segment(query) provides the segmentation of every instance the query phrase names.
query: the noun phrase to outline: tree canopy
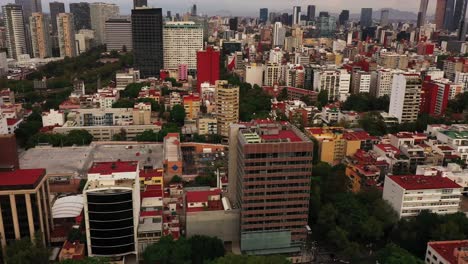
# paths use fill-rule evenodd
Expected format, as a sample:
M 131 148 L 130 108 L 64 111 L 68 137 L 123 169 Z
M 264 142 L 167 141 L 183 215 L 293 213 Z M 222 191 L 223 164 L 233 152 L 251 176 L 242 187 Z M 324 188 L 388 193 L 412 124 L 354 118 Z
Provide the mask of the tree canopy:
M 349 96 L 342 106 L 342 110 L 351 110 L 359 112 L 380 111 L 388 111 L 390 100 L 389 96 L 385 96 L 377 98 L 373 97 L 368 93 L 360 93 L 358 94 L 353 94 Z
M 398 264 L 402 263 L 409 264 L 421 264 L 425 263 L 421 260 L 412 255 L 407 251 L 392 243 L 388 244 L 382 249 L 377 252 L 377 257 L 378 263 L 383 264 Z
M 208 261 L 224 256 L 224 249 L 223 242 L 218 238 L 203 236 L 194 236 L 188 239 L 182 238 L 175 241 L 172 237 L 168 236 L 160 238 L 160 241 L 147 247 L 143 253 L 144 263 L 153 264 L 153 263 L 168 264 L 183 264 L 187 263 L 200 264 L 208 263 Z
M 171 120 L 173 122 L 179 125 L 179 126 L 183 126 L 184 124 L 185 119 L 186 115 L 185 109 L 182 105 L 178 104 L 174 106 L 173 106 L 170 112 Z
M 33 136 L 28 140 L 27 145 L 28 148 L 31 148 L 40 144 L 50 144 L 55 147 L 62 146 L 70 146 L 77 145 L 79 146 L 88 145 L 93 141 L 93 137 L 88 131 L 84 130 L 71 130 L 68 134 L 46 133 L 38 133 Z
M 29 237 L 22 238 L 21 240 L 16 240 L 14 241 L 6 247 L 6 254 L 5 259 L 7 264 L 21 264 L 30 263 L 45 264 L 49 263 L 49 253 L 47 249 L 43 244 L 41 238 L 40 240 L 39 235 L 36 235 L 34 244 Z
M 214 260 L 208 263 L 211 264 L 240 264 L 238 263 L 247 264 L 288 264 L 292 263 L 285 258 L 287 257 L 281 256 L 262 256 L 240 255 L 233 255 L 231 254 Z

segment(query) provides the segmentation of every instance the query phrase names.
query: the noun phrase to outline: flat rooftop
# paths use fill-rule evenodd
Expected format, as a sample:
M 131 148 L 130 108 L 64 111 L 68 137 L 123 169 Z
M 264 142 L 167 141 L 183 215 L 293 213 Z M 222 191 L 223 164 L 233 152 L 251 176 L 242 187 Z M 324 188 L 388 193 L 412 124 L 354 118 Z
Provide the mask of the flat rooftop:
M 450 263 L 458 263 L 457 255 L 453 253 L 455 253 L 455 249 L 462 249 L 466 250 L 467 247 L 468 249 L 468 240 L 457 240 L 455 241 L 451 241 L 429 242 L 428 244 L 429 246 L 447 261 Z
M 436 189 L 444 189 L 463 188 L 453 181 L 448 178 L 440 176 L 433 176 L 413 175 L 409 175 L 399 176 L 393 175 L 395 176 L 387 176 L 397 184 L 406 190 L 413 190 Z
M 45 175 L 46 174 L 46 170 L 42 168 L 38 169 L 20 169 L 12 171 L 4 172 L 0 172 L 0 190 L 19 189 L 34 189 L 36 185 L 40 182 Z
M 162 155 L 163 145 L 159 143 L 151 144 L 139 144 L 135 142 L 127 142 L 124 144 L 96 144 L 94 143 L 89 146 L 81 147 L 37 147 L 20 153 L 20 167 L 25 169 L 40 168 L 45 168 L 48 174 L 67 174 L 82 178 L 86 177 L 87 173 L 93 162 L 101 162 L 122 160 L 133 161 L 138 161 L 141 169 L 147 166 L 152 166 L 155 168 L 162 168 Z
M 139 162 L 133 161 L 114 161 L 110 162 L 94 162 L 88 172 L 88 173 L 93 174 L 109 175 L 113 173 L 133 172 L 137 171 L 138 163 Z

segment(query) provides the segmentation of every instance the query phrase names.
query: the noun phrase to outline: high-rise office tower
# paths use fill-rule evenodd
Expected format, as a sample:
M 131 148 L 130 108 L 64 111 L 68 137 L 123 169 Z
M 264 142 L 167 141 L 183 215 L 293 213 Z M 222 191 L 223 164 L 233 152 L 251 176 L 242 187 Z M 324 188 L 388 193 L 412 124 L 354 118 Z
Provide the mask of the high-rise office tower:
M 371 27 L 373 23 L 373 20 L 372 15 L 373 9 L 371 8 L 362 8 L 361 11 L 361 15 L 360 19 L 361 27 Z
M 230 144 L 229 163 L 229 194 L 231 203 L 237 208 L 241 208 L 240 227 L 240 247 L 243 252 L 258 254 L 268 254 L 272 252 L 298 252 L 306 241 L 310 191 L 310 177 L 312 169 L 313 150 L 313 143 L 298 129 L 287 122 L 261 121 L 254 121 L 247 123 L 235 124 L 230 127 L 229 140 Z
M 134 55 L 134 63 L 136 68 L 140 70 L 141 76 L 145 78 L 153 76 L 159 76 L 160 71 L 163 67 L 164 63 L 163 58 L 163 23 L 162 8 L 142 8 L 132 10 L 131 20 L 132 18 L 132 35 Z
M 307 15 L 308 21 L 311 21 L 315 19 L 316 10 L 316 6 L 314 5 L 308 5 L 307 8 Z
M 456 30 L 459 29 L 459 24 L 462 17 L 463 10 L 466 0 L 457 0 L 455 6 L 454 11 L 453 26 L 452 30 Z
M 70 13 L 72 13 L 74 18 L 74 28 L 77 33 L 80 29 L 91 29 L 90 4 L 86 2 L 81 2 L 79 3 L 70 3 L 69 8 L 70 6 Z
M 110 17 L 119 16 L 119 6 L 114 4 L 102 3 L 91 3 L 90 6 L 91 28 L 95 31 L 95 41 L 97 45 L 103 44 L 105 40 L 105 23 Z
M 286 28 L 284 28 L 282 23 L 281 22 L 277 22 L 274 24 L 273 33 L 273 46 L 276 47 L 282 47 L 284 44 L 285 39 L 286 35 Z
M 69 13 L 59 13 L 57 16 L 57 22 L 58 34 L 60 54 L 61 57 L 72 57 L 76 56 L 75 30 L 74 29 L 74 19 L 73 14 Z
M 348 22 L 349 20 L 350 11 L 348 10 L 342 10 L 342 11 L 339 16 L 339 24 L 342 25 L 346 24 L 347 20 Z
M 215 49 L 211 46 L 207 46 L 206 50 L 198 51 L 197 54 L 197 91 L 201 94 L 200 88 L 202 83 L 207 82 L 211 84 L 211 85 L 215 85 L 216 81 L 220 78 L 219 74 L 220 62 L 220 51 Z
M 394 116 L 398 118 L 399 123 L 411 122 L 415 122 L 417 120 L 420 107 L 421 93 L 421 87 L 422 83 L 419 74 L 398 74 L 393 77 L 391 96 L 390 97 L 389 114 Z
M 264 23 L 268 21 L 268 8 L 261 8 L 260 11 L 259 19 L 260 23 Z
M 0 172 L 0 220 L 0 232 L 1 236 L 0 239 L 2 248 L 14 241 L 26 237 L 33 239 L 37 233 L 44 244 L 50 243 L 50 233 L 52 232 L 53 226 L 49 188 L 47 180 L 46 169 L 19 169 L 12 171 Z
M 428 6 L 429 0 L 421 0 L 420 4 L 420 8 L 419 8 L 417 24 L 418 27 L 422 27 L 426 22 L 426 17 Z
M 132 34 L 131 18 L 128 16 L 120 16 L 118 17 L 112 17 L 107 20 L 105 24 L 105 36 L 106 34 L 105 41 L 106 47 L 108 51 L 115 50 L 120 51 L 124 49 L 124 46 L 127 51 L 133 51 Z
M 13 4 L 8 4 L 2 7 L 2 11 L 4 18 L 6 29 L 6 33 L 8 53 L 9 57 L 14 59 L 18 59 L 18 55 L 27 54 L 27 49 L 25 32 L 25 28 L 23 14 L 21 5 Z
M 31 36 L 32 48 L 32 53 L 33 57 L 38 58 L 43 58 L 50 57 L 52 52 L 49 37 L 49 19 L 42 13 L 33 13 L 29 19 L 29 24 Z
M 197 6 L 198 5 L 194 4 L 191 9 L 191 16 L 197 16 Z
M 42 9 L 41 0 L 15 0 L 15 4 L 21 5 L 23 9 L 23 14 L 25 22 L 26 23 L 30 22 L 29 21 L 29 18 L 32 14 L 34 12 L 42 12 Z
M 56 19 L 58 14 L 60 13 L 64 13 L 65 11 L 64 3 L 60 2 L 51 2 L 49 3 L 50 11 L 50 19 L 52 26 L 52 34 L 55 35 L 57 34 L 57 21 Z
M 447 0 L 445 9 L 444 22 L 444 29 L 451 30 L 453 27 L 454 18 L 454 14 L 455 0 Z
M 188 71 L 194 72 L 197 68 L 197 51 L 202 50 L 203 48 L 203 28 L 199 25 L 191 21 L 185 22 L 166 22 L 163 28 L 164 65 L 164 69 L 174 69 L 183 64 L 187 65 Z
M 443 29 L 444 27 L 445 15 L 445 11 L 447 0 L 437 0 L 435 16 L 435 20 L 436 28 L 439 29 Z
M 94 257 L 111 257 L 136 255 L 138 247 L 138 240 L 137 236 L 140 211 L 140 193 L 139 170 L 138 162 L 132 161 L 119 161 L 112 162 L 95 162 L 88 171 L 88 179 L 83 191 L 86 232 L 88 252 L 89 256 Z
M 218 122 L 218 129 L 217 127 L 218 134 L 224 137 L 229 137 L 229 126 L 238 122 L 239 122 L 239 87 L 228 84 L 228 82 L 224 80 L 220 81 L 216 81 L 215 88 L 216 115 Z
M 468 24 L 467 26 L 466 19 L 466 14 L 467 10 L 468 0 L 457 0 L 459 1 L 463 1 L 461 10 L 460 19 L 459 21 L 455 21 L 458 23 L 458 40 L 463 41 L 467 40 L 466 39 L 466 35 Z
M 148 6 L 147 0 L 133 0 L 133 7 L 134 9 L 138 7 L 141 7 Z
M 238 18 L 236 17 L 232 18 L 229 19 L 229 24 L 230 30 L 237 31 L 238 29 Z
M 296 25 L 300 24 L 301 18 L 301 7 L 299 6 L 294 6 L 293 9 L 293 16 L 292 25 Z
M 385 10 L 381 10 L 381 13 L 380 26 L 387 26 L 389 22 L 389 10 L 387 9 L 383 9 Z

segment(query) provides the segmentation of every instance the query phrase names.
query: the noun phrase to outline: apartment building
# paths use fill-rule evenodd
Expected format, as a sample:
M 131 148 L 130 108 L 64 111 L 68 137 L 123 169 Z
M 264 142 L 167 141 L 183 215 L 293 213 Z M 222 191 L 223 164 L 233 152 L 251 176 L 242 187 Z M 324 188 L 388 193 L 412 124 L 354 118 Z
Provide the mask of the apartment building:
M 243 252 L 254 254 L 270 254 L 278 251 L 291 253 L 299 252 L 307 237 L 307 226 L 310 189 L 310 178 L 312 167 L 312 155 L 313 143 L 295 127 L 286 122 L 280 122 L 265 120 L 255 120 L 251 122 L 232 125 L 230 130 L 229 175 L 229 194 L 233 207 L 242 209 L 240 220 L 240 245 Z
M 33 57 L 38 58 L 44 58 L 52 56 L 51 44 L 49 38 L 49 21 L 46 16 L 42 13 L 32 13 L 32 15 L 29 19 L 29 24 L 31 36 L 32 48 L 32 53 Z
M 411 175 L 395 176 L 387 176 L 385 179 L 383 194 L 383 199 L 389 202 L 400 218 L 414 216 L 418 215 L 422 210 L 428 210 L 433 213 L 440 214 L 449 214 L 458 212 L 462 194 L 463 188 L 451 180 L 447 178 L 439 176 L 433 176 Z
M 53 228 L 50 199 L 49 187 L 45 169 L 16 169 L 18 170 L 0 172 L 0 240 L 3 251 L 5 246 L 13 241 L 26 237 L 33 239 L 37 232 L 44 243 L 50 243 L 50 234 Z
M 434 241 L 428 242 L 425 258 L 425 264 L 462 264 L 467 262 L 468 258 L 468 240 L 456 240 L 452 241 Z
M 187 65 L 189 71 L 193 71 L 197 69 L 197 51 L 203 50 L 203 28 L 194 22 L 190 21 L 186 21 L 182 22 L 166 22 L 163 28 L 163 34 L 164 64 L 164 68 L 167 69 L 177 68 L 181 64 Z
M 215 112 L 218 123 L 218 134 L 224 137 L 229 137 L 229 129 L 230 125 L 239 122 L 239 87 L 231 85 L 226 81 L 216 81 L 215 96 L 216 108 Z
M 140 211 L 140 202 L 139 169 L 138 162 L 132 161 L 117 161 L 113 162 L 94 162 L 88 171 L 88 179 L 83 191 L 85 219 L 87 243 L 87 249 L 89 257 L 120 257 L 137 254 L 138 246 L 138 241 L 137 237 Z
M 420 108 L 421 94 L 421 85 L 422 83 L 419 74 L 398 74 L 393 77 L 391 97 L 390 96 L 389 114 L 397 117 L 400 123 L 413 122 L 417 120 Z
M 74 23 L 74 19 L 73 14 L 69 13 L 59 13 L 57 16 L 58 38 L 59 42 L 60 56 L 63 57 L 73 57 L 77 55 L 76 49 L 75 36 Z

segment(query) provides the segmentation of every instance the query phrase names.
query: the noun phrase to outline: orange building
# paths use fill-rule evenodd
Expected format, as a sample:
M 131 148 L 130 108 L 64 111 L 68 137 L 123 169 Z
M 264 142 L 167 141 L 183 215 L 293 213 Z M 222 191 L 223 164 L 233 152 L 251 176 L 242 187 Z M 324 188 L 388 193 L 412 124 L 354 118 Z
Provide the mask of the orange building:
M 193 120 L 193 119 L 197 118 L 200 111 L 200 99 L 199 95 L 195 94 L 191 94 L 183 97 L 183 105 L 185 109 L 186 114 L 186 118 L 189 120 Z
M 164 178 L 164 182 L 169 182 L 173 176 L 177 175 L 178 176 L 182 176 L 182 170 L 183 166 L 182 159 L 182 153 L 181 148 L 180 137 L 178 133 L 170 133 L 164 138 L 163 153 L 163 160 Z

